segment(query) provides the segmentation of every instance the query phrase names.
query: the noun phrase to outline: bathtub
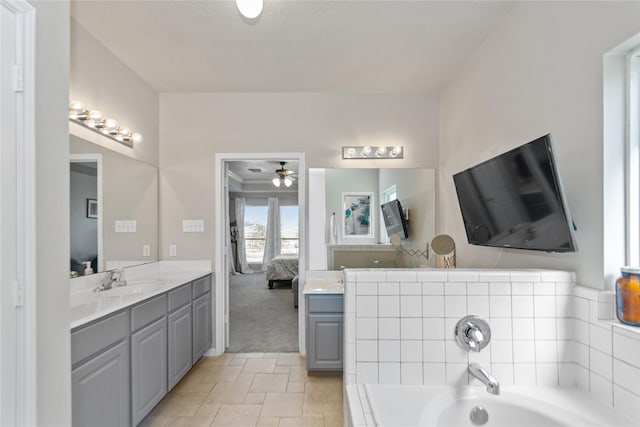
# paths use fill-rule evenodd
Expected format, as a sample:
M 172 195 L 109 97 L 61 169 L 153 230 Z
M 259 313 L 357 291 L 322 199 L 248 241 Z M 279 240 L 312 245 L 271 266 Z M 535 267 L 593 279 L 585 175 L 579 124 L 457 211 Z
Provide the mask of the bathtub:
M 590 399 L 588 395 L 575 388 L 545 387 L 505 387 L 499 395 L 491 395 L 482 387 L 418 386 L 380 385 L 354 385 L 347 387 L 348 423 L 353 426 L 412 427 L 468 426 L 505 427 L 523 426 L 540 427 L 581 426 L 637 426 L 638 424 L 613 410 Z M 473 424 L 470 415 L 472 409 L 479 406 L 483 407 L 489 419 L 483 424 Z

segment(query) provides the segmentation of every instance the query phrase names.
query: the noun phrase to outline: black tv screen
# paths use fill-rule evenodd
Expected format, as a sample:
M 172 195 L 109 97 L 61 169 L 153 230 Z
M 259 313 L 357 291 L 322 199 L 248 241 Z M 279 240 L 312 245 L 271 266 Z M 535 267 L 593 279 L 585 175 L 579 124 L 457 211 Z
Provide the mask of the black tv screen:
M 575 252 L 577 248 L 572 221 L 566 203 L 553 151 L 550 134 L 544 136 L 477 165 L 454 175 L 454 182 L 467 236 L 469 243 L 477 245 L 537 250 L 551 252 Z
M 408 230 L 407 223 L 400 201 L 396 200 L 391 201 L 381 205 L 382 213 L 388 236 L 394 234 L 398 234 L 402 239 L 406 239 L 408 236 Z

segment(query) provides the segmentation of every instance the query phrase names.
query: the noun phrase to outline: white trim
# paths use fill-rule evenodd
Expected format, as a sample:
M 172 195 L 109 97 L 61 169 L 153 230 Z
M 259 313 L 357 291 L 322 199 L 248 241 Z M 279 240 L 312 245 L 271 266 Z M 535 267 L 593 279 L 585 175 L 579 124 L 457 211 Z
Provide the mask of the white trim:
M 103 229 L 104 225 L 103 206 L 103 171 L 102 154 L 98 153 L 88 153 L 84 154 L 70 154 L 69 159 L 70 163 L 83 162 L 97 162 L 97 191 L 98 211 L 97 234 L 97 245 L 98 267 L 98 272 L 105 271 L 105 266 L 103 246 Z
M 225 350 L 225 302 L 228 286 L 228 278 L 222 273 L 225 271 L 224 260 L 225 223 L 228 213 L 224 211 L 224 194 L 225 164 L 230 161 L 267 160 L 291 160 L 298 161 L 298 193 L 299 215 L 299 274 L 300 292 L 298 313 L 299 339 L 299 352 L 305 355 L 305 308 L 302 287 L 304 285 L 306 269 L 306 237 L 307 233 L 306 214 L 307 210 L 306 201 L 306 170 L 304 153 L 216 153 L 214 166 L 215 186 L 214 208 L 215 230 L 214 256 L 215 286 L 215 334 L 213 342 L 215 347 L 211 352 L 217 355 L 223 354 Z
M 36 185 L 35 126 L 35 9 L 24 0 L 5 0 L 2 5 L 17 15 L 16 41 L 18 65 L 22 65 L 23 79 L 23 91 L 16 93 L 17 145 L 16 149 L 17 206 L 17 280 L 22 283 L 24 306 L 16 308 L 16 324 L 18 339 L 15 349 L 18 356 L 16 370 L 17 385 L 15 396 L 15 421 L 17 425 L 37 425 L 37 330 L 36 326 L 37 306 L 37 286 L 35 269 L 36 261 Z

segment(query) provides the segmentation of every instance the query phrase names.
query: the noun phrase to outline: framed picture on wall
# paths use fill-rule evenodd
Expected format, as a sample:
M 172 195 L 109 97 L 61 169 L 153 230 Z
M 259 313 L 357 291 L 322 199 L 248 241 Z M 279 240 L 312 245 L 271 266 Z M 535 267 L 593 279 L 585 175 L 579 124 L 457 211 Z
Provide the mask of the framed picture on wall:
M 342 213 L 342 238 L 374 238 L 374 217 L 372 207 L 374 200 L 374 192 L 343 192 L 342 195 L 343 208 Z
M 86 212 L 86 217 L 89 218 L 98 218 L 98 203 L 96 199 L 87 199 Z

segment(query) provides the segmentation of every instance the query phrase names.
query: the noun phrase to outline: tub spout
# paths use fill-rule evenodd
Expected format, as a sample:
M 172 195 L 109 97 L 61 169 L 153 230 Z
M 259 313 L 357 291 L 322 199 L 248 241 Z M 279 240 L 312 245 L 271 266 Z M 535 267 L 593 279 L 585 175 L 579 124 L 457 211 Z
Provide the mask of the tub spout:
M 468 368 L 468 372 L 480 381 L 486 386 L 486 389 L 489 393 L 497 395 L 500 393 L 500 386 L 497 380 L 490 375 L 486 370 L 476 363 L 471 363 Z

